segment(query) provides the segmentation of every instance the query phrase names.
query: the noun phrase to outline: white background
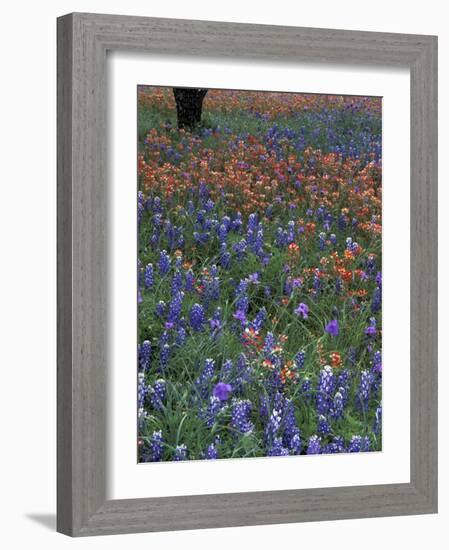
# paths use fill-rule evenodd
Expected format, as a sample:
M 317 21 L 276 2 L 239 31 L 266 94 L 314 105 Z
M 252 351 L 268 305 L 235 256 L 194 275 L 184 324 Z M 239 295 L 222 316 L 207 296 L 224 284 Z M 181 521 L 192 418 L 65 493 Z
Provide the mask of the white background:
M 408 271 L 397 279 L 397 265 L 410 265 L 409 234 L 405 231 L 399 248 L 397 244 L 397 227 L 409 228 L 410 104 L 409 100 L 410 78 L 408 69 L 341 67 L 322 65 L 261 63 L 175 59 L 116 52 L 108 56 L 108 84 L 109 88 L 108 117 L 109 138 L 108 147 L 109 170 L 111 235 L 109 273 L 113 274 L 109 300 L 112 308 L 110 336 L 108 400 L 109 436 L 108 445 L 108 498 L 129 498 L 271 490 L 405 482 L 410 481 L 409 408 L 410 288 Z M 383 415 L 382 452 L 307 457 L 271 458 L 244 460 L 188 461 L 180 463 L 136 464 L 135 445 L 137 434 L 130 426 L 135 426 L 136 404 L 136 377 L 130 374 L 129 364 L 134 360 L 137 345 L 136 278 L 135 266 L 137 262 L 135 186 L 122 183 L 135 181 L 137 147 L 136 84 L 149 82 L 149 74 L 152 82 L 179 85 L 195 84 L 200 87 L 217 87 L 271 89 L 275 81 L 277 90 L 382 96 L 383 184 L 383 354 L 384 372 L 382 398 Z
M 411 550 L 426 546 L 443 547 L 439 540 L 446 540 L 449 512 L 447 456 L 449 449 L 446 426 L 449 419 L 443 393 L 440 399 L 440 514 L 433 516 L 391 518 L 157 534 L 148 534 L 72 540 L 54 533 L 55 491 L 55 195 L 55 16 L 72 11 L 90 11 L 153 16 L 265 23 L 397 32 L 440 34 L 440 127 L 446 128 L 448 111 L 444 98 L 449 95 L 448 64 L 449 36 L 443 4 L 437 0 L 398 2 L 379 0 L 372 2 L 323 0 L 314 4 L 281 0 L 250 2 L 228 0 L 224 2 L 167 0 L 159 3 L 144 1 L 60 1 L 9 3 L 2 9 L 0 113 L 1 143 L 1 188 L 0 210 L 1 260 L 1 389 L 0 408 L 2 446 L 1 459 L 1 490 L 2 546 L 14 549 L 29 546 L 47 548 L 140 548 L 147 545 L 153 549 L 180 546 L 184 549 L 257 547 L 261 549 L 287 545 L 318 548 L 388 548 L 398 539 Z M 448 305 L 448 291 L 443 278 L 447 262 L 446 225 L 441 223 L 441 355 L 440 388 L 448 387 L 449 377 L 445 362 L 444 335 L 448 328 L 445 313 Z M 449 191 L 441 169 L 440 209 L 448 203 Z M 449 149 L 448 132 L 442 131 L 440 139 L 440 156 Z M 397 239 L 402 239 L 399 226 Z

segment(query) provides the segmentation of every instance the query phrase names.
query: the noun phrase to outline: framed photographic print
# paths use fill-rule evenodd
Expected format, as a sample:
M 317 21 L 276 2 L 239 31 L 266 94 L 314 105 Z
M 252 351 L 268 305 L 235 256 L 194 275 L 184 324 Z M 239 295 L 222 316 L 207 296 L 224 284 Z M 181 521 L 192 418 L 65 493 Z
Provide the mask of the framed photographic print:
M 58 531 L 76 536 L 428 513 L 437 511 L 437 452 L 436 261 L 437 64 L 436 37 L 72 13 L 58 19 Z

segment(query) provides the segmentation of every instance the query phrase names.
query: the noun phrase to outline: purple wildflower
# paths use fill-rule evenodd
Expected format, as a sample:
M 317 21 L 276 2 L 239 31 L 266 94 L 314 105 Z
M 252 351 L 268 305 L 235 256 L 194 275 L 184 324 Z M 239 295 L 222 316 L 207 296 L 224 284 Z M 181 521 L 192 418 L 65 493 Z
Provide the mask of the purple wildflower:
M 213 390 L 213 395 L 221 401 L 226 401 L 229 397 L 232 391 L 232 386 L 229 384 L 221 382 L 218 382 L 220 383 L 216 384 Z
M 308 318 L 309 308 L 305 303 L 300 303 L 296 309 L 295 308 L 294 313 L 298 316 L 304 318 L 302 319 L 306 319 Z
M 377 333 L 377 331 L 376 324 L 377 326 L 376 319 L 373 317 L 371 317 L 369 326 L 365 329 L 365 334 L 370 337 L 375 337 Z
M 241 310 L 237 310 L 233 315 L 234 318 L 241 322 L 242 326 L 245 326 L 247 321 L 245 312 Z
M 336 337 L 339 335 L 339 325 L 338 320 L 334 319 L 335 320 L 331 320 L 327 325 L 326 324 L 325 331 L 331 335 L 331 336 Z

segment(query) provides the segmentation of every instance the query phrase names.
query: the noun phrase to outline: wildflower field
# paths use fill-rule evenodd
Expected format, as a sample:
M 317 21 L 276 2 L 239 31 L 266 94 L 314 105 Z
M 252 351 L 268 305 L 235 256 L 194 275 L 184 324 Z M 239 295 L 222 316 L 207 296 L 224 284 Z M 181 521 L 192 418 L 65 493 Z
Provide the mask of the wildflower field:
M 208 90 L 203 102 L 201 123 L 193 131 L 178 129 L 172 88 L 138 87 L 138 461 L 148 462 L 374 451 L 381 450 L 382 405 L 381 312 L 381 98 L 219 90 Z

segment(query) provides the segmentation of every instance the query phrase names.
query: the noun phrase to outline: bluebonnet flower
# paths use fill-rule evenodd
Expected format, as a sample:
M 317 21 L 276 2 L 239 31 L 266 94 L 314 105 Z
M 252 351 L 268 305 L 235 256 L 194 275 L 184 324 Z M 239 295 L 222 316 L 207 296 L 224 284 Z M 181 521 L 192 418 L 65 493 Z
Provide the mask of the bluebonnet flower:
M 178 291 L 173 297 L 169 305 L 169 309 L 167 319 L 168 322 L 174 326 L 178 323 L 182 310 L 182 306 L 184 297 L 184 293 L 182 291 Z
M 238 311 L 242 311 L 247 314 L 249 306 L 249 300 L 247 294 L 248 284 L 248 280 L 242 279 L 236 289 L 236 299 L 235 306 Z
M 212 331 L 216 331 L 222 328 L 222 311 L 220 307 L 217 307 L 214 313 L 209 321 L 210 327 Z
M 287 240 L 290 244 L 291 243 L 294 241 L 295 237 L 295 224 L 294 220 L 289 220 L 288 224 L 287 225 Z
M 232 230 L 237 233 L 239 233 L 243 225 L 243 220 L 241 212 L 237 212 L 236 216 L 232 222 Z
M 170 345 L 168 344 L 161 344 L 160 347 L 160 352 L 159 356 L 160 360 L 160 367 L 162 371 L 164 371 L 168 365 L 168 363 L 170 355 Z
M 223 223 L 218 226 L 218 230 L 217 231 L 219 240 L 221 244 L 224 244 L 226 240 L 228 233 L 228 227 L 224 224 Z
M 138 217 L 138 224 L 140 224 L 143 216 L 144 210 L 144 197 L 142 192 L 140 191 L 138 191 L 138 213 L 137 211 Z
M 335 320 L 331 320 L 326 326 L 324 330 L 332 336 L 335 337 L 339 335 L 339 327 L 338 320 L 334 319 Z
M 348 219 L 347 218 L 344 214 L 340 214 L 339 218 L 338 219 L 338 226 L 341 231 L 343 231 L 346 227 Z
M 335 393 L 330 411 L 330 416 L 334 419 L 338 419 L 343 417 L 343 414 L 345 403 L 344 395 L 348 392 L 343 387 L 339 389 L 341 390 Z
M 298 371 L 303 369 L 305 361 L 306 354 L 304 350 L 301 350 L 296 354 L 294 359 L 295 365 L 295 366 Z
M 162 213 L 162 200 L 159 198 L 161 197 L 155 196 L 152 202 L 152 209 L 154 213 L 158 213 L 158 214 Z
M 373 356 L 373 361 L 372 372 L 378 374 L 382 372 L 382 356 L 381 351 L 376 351 Z
M 360 381 L 356 397 L 356 403 L 361 409 L 365 410 L 367 409 L 371 391 L 371 387 L 373 380 L 373 376 L 370 372 L 366 370 L 362 370 L 360 376 Z
M 137 414 L 137 418 L 138 428 L 141 429 L 144 425 L 145 420 L 148 418 L 148 413 L 144 407 L 138 407 Z
M 302 443 L 299 431 L 299 428 L 297 433 L 296 433 L 291 437 L 289 447 L 293 455 L 300 455 L 301 453 L 302 447 Z
M 335 390 L 336 382 L 336 378 L 331 367 L 327 364 L 320 372 L 316 398 L 318 414 L 324 415 L 327 414 L 332 405 L 333 398 L 333 394 Z
M 375 279 L 376 284 L 380 289 L 382 286 L 382 274 L 381 272 L 377 272 Z
M 321 439 L 317 436 L 319 435 L 312 435 L 309 439 L 308 443 L 307 452 L 308 455 L 319 454 L 321 453 Z
M 165 250 L 160 251 L 159 264 L 159 270 L 162 275 L 164 275 L 168 273 L 170 269 L 171 263 L 171 262 L 170 258 Z
M 183 326 L 179 326 L 177 329 L 175 340 L 175 344 L 180 347 L 184 345 L 187 335 L 185 328 Z
M 204 399 L 207 397 L 212 378 L 214 377 L 215 371 L 215 361 L 209 358 L 205 360 L 205 363 L 202 371 L 200 375 L 196 380 L 195 384 L 202 398 Z
M 155 310 L 157 316 L 161 317 L 165 317 L 166 307 L 166 303 L 162 300 L 157 303 Z
M 301 316 L 303 319 L 307 319 L 308 318 L 309 308 L 305 303 L 300 303 L 294 311 L 294 312 L 297 316 Z
M 252 432 L 254 428 L 254 424 L 250 421 L 250 416 L 252 409 L 252 403 L 248 400 L 234 399 L 232 403 L 231 422 L 232 427 L 238 432 L 242 434 L 247 434 Z
M 373 313 L 377 313 L 381 308 L 381 291 L 380 287 L 376 287 L 373 294 L 371 305 L 371 309 Z
M 146 288 L 149 289 L 153 287 L 154 282 L 154 278 L 153 265 L 150 263 L 146 265 L 145 272 L 144 283 Z
M 327 419 L 324 415 L 319 415 L 318 417 L 317 428 L 317 432 L 321 434 L 326 435 L 330 433 L 331 429 L 329 423 Z
M 144 373 L 140 372 L 139 374 L 138 372 L 138 377 L 137 396 L 138 408 L 144 408 L 146 400 L 147 397 L 149 392 L 149 388 L 146 382 L 146 381 Z
M 205 202 L 204 206 L 204 210 L 205 208 L 206 212 L 208 212 L 212 211 L 214 208 L 215 204 L 210 198 Z
M 139 364 L 140 368 L 144 371 L 148 371 L 150 369 L 151 353 L 151 345 L 150 341 L 146 340 L 141 344 L 139 352 Z
M 182 274 L 180 270 L 176 269 L 173 275 L 171 288 L 171 292 L 172 296 L 176 296 L 182 289 L 183 287 L 183 283 Z
M 289 243 L 289 236 L 287 230 L 283 229 L 282 227 L 278 227 L 276 233 L 275 243 L 277 248 L 285 248 Z
M 342 453 L 346 451 L 343 438 L 340 436 L 335 436 L 330 443 L 327 444 L 323 449 L 322 453 L 325 454 L 331 454 Z
M 292 277 L 288 276 L 286 279 L 284 287 L 284 294 L 290 298 L 293 292 L 293 282 Z
M 227 381 L 231 378 L 233 370 L 233 364 L 232 360 L 228 359 L 228 360 L 224 361 L 222 365 L 221 372 L 221 379 L 225 381 Z
M 237 243 L 234 243 L 232 247 L 233 250 L 237 255 L 238 260 L 241 261 L 244 259 L 246 253 L 247 247 L 247 243 L 245 239 L 241 239 L 241 241 Z
M 268 443 L 274 440 L 277 435 L 281 425 L 282 419 L 282 408 L 277 409 L 275 404 L 272 410 L 265 428 L 265 439 Z
M 149 448 L 150 446 L 150 461 L 157 462 L 161 461 L 163 452 L 163 447 L 164 441 L 162 435 L 162 431 L 160 430 L 158 431 L 154 431 L 150 439 Z
M 159 411 L 163 409 L 164 404 L 166 396 L 166 383 L 164 379 L 159 379 L 155 381 L 152 387 L 149 388 L 150 398 L 151 405 L 154 409 Z
M 220 296 L 220 278 L 215 276 L 204 280 L 204 295 L 203 299 L 204 299 L 206 309 L 211 300 L 218 300 Z
M 218 451 L 215 444 L 213 443 L 211 443 L 207 448 L 207 449 L 204 455 L 204 458 L 210 460 L 214 460 L 218 458 Z
M 200 415 L 205 421 L 206 426 L 210 428 L 217 420 L 217 416 L 219 412 L 223 409 L 223 404 L 218 397 L 212 395 L 209 399 L 209 401 L 206 408 L 200 411 Z
M 231 264 L 231 255 L 229 251 L 227 249 L 226 243 L 222 243 L 221 245 L 220 252 L 220 265 L 225 269 L 229 269 Z
M 251 324 L 251 328 L 257 332 L 261 330 L 265 321 L 267 317 L 267 312 L 265 308 L 263 308 L 259 310 Z
M 190 268 L 186 273 L 185 276 L 185 287 L 184 287 L 186 292 L 193 292 L 195 289 L 195 280 L 193 272 Z
M 137 301 L 138 299 L 138 304 L 141 304 L 143 301 L 142 292 L 141 294 L 141 290 L 142 289 L 138 288 L 138 294 Z
M 312 395 L 312 381 L 307 377 L 305 377 L 302 383 L 301 387 L 301 391 L 305 399 L 307 400 L 311 399 Z
M 208 243 L 208 242 L 210 238 L 210 233 L 208 232 L 200 232 L 194 231 L 193 234 L 194 240 L 197 245 L 202 246 Z
M 190 311 L 190 322 L 191 326 L 195 332 L 199 332 L 203 331 L 205 322 L 206 322 L 204 309 L 201 304 L 195 303 L 192 307 Z
M 294 404 L 290 399 L 286 399 L 284 405 L 284 409 L 282 422 L 283 430 L 283 442 L 286 447 L 293 451 L 293 454 L 300 454 L 302 445 L 300 435 L 300 431 L 297 425 Z
M 267 452 L 267 456 L 288 456 L 289 454 L 289 450 L 283 446 L 282 438 L 280 437 L 276 437 L 273 441 Z
M 357 452 L 364 452 L 370 450 L 370 441 L 368 436 L 363 437 L 359 435 L 353 435 L 348 446 L 348 452 L 352 453 Z
M 267 395 L 266 394 L 262 394 L 259 399 L 259 411 L 260 417 L 264 420 L 268 418 L 269 414 L 269 400 Z
M 248 230 L 255 230 L 258 224 L 258 217 L 257 213 L 250 213 L 248 217 L 248 225 L 247 223 Z
M 177 271 L 181 271 L 179 270 L 181 269 L 183 260 L 182 255 L 177 254 L 175 258 L 175 267 Z
M 181 444 L 176 446 L 173 459 L 175 461 L 185 461 L 187 458 L 187 448 L 185 444 Z
M 266 335 L 264 342 L 263 353 L 268 356 L 271 352 L 276 343 L 276 340 L 272 332 L 268 332 Z
M 237 393 L 243 390 L 243 386 L 247 383 L 251 381 L 252 369 L 244 353 L 241 353 L 238 358 L 236 364 L 236 371 L 237 373 L 233 383 L 233 392 Z
M 320 273 L 319 269 L 316 269 L 314 273 L 313 284 L 313 289 L 314 289 L 316 293 L 321 289 L 321 284 Z
M 318 246 L 320 250 L 323 250 L 325 248 L 326 244 L 326 233 L 322 232 L 320 232 L 318 238 L 319 239 Z

